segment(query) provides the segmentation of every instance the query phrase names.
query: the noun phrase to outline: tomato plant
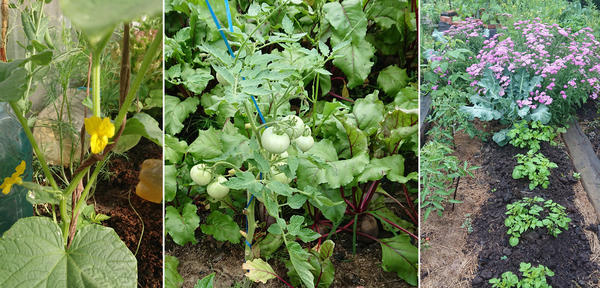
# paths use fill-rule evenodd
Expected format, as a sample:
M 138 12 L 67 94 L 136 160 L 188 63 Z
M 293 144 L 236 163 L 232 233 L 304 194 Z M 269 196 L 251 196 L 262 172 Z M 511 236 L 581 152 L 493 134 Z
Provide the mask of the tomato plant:
M 383 270 L 393 272 L 413 286 L 417 284 L 417 241 L 418 215 L 416 205 L 418 100 L 415 81 L 416 63 L 416 4 L 405 1 L 309 1 L 269 1 L 233 2 L 207 1 L 167 1 L 166 12 L 167 26 L 165 44 L 167 93 L 165 123 L 166 131 L 166 231 L 175 244 L 197 243 L 196 230 L 215 239 L 244 247 L 243 269 L 248 280 L 264 283 L 276 277 L 288 286 L 330 287 L 335 279 L 335 262 L 331 259 L 338 237 L 349 231 L 354 250 L 362 238 L 380 243 Z M 272 264 L 287 269 L 287 276 L 275 274 Z M 204 187 L 208 175 L 218 179 Z M 272 258 L 279 251 L 284 251 L 284 259 Z

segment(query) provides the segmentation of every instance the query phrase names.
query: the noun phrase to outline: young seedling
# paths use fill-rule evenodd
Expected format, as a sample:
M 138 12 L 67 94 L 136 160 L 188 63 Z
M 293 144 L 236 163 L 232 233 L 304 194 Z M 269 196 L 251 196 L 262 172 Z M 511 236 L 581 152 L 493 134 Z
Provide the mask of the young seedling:
M 550 235 L 556 237 L 564 230 L 568 230 L 568 224 L 572 220 L 566 215 L 564 207 L 550 200 L 545 200 L 540 197 L 530 198 L 526 197 L 520 200 L 506 206 L 507 210 L 505 214 L 509 216 L 505 219 L 505 224 L 508 228 L 507 232 L 510 236 L 509 242 L 512 247 L 518 245 L 520 236 L 526 231 L 538 228 L 545 227 Z

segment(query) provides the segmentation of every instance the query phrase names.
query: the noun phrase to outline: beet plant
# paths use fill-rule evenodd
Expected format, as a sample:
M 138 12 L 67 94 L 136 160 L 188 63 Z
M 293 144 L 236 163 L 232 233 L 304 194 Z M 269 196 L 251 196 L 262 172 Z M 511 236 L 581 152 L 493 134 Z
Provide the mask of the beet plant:
M 354 247 L 358 236 L 381 242 L 383 270 L 395 273 L 412 285 L 417 285 L 417 267 L 416 232 L 418 221 L 415 204 L 417 133 L 417 91 L 406 69 L 415 58 L 409 52 L 416 42 L 415 7 L 411 3 L 388 1 L 364 3 L 352 0 L 339 2 L 317 2 L 280 1 L 239 3 L 215 1 L 167 3 L 167 19 L 182 19 L 185 24 L 167 27 L 166 56 L 167 105 L 165 118 L 166 136 L 166 231 L 175 244 L 198 243 L 196 234 L 243 246 L 245 259 L 240 259 L 240 273 L 251 281 L 264 283 L 276 278 L 289 287 L 330 287 L 336 277 L 332 258 L 339 233 L 353 231 Z M 386 55 L 395 60 L 377 75 L 372 71 L 376 55 Z M 380 224 L 385 231 L 378 236 L 360 229 L 362 222 L 369 222 L 378 232 Z M 286 275 L 276 274 L 273 264 L 285 266 Z M 382 34 L 388 34 L 390 41 L 382 41 Z M 377 86 L 365 84 L 370 78 Z

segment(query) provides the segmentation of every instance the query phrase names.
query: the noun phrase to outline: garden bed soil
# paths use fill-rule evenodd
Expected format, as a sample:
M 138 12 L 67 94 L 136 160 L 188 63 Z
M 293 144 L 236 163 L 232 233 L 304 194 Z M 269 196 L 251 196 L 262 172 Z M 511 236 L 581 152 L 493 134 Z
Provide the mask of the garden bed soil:
M 489 287 L 488 280 L 499 276 L 506 271 L 511 271 L 519 276 L 518 268 L 520 262 L 528 262 L 536 266 L 541 264 L 551 269 L 556 274 L 547 281 L 554 287 L 597 287 L 600 274 L 598 236 L 598 222 L 590 217 L 594 212 L 578 180 L 573 177 L 574 168 L 563 146 L 553 147 L 546 143 L 542 144 L 541 152 L 559 167 L 551 170 L 549 189 L 536 188 L 531 192 L 528 187 L 528 181 L 523 179 L 517 180 L 512 178 L 512 170 L 517 164 L 514 155 L 527 152 L 509 145 L 500 147 L 494 143 L 488 143 L 483 146 L 483 168 L 488 174 L 488 181 L 490 188 L 490 196 L 481 208 L 473 223 L 474 232 L 467 241 L 481 247 L 478 257 L 478 270 L 472 281 L 472 287 Z M 508 243 L 508 237 L 504 223 L 506 205 L 525 197 L 534 197 L 539 195 L 545 199 L 550 199 L 566 208 L 566 212 L 572 220 L 567 230 L 555 237 L 548 235 L 545 228 L 539 229 L 525 233 L 516 247 L 511 247 Z
M 138 176 L 142 162 L 148 158 L 162 159 L 162 148 L 143 138 L 139 144 L 123 156 L 113 156 L 108 165 L 109 179 L 99 180 L 95 193 L 89 202 L 95 204 L 97 212 L 112 216 L 109 220 L 102 222 L 105 226 L 113 228 L 131 251 L 136 252 L 142 229 L 142 223 L 136 212 L 143 218 L 144 232 L 136 257 L 138 265 L 138 287 L 162 287 L 162 274 L 163 258 L 162 254 L 163 222 L 162 204 L 153 203 L 142 199 L 135 194 L 135 188 L 138 182 Z M 135 212 L 129 204 L 128 198 L 129 196 Z
M 459 288 L 470 287 L 470 281 L 477 269 L 477 261 L 478 247 L 467 242 L 469 225 L 476 216 L 480 208 L 489 196 L 486 192 L 489 190 L 485 174 L 481 168 L 473 171 L 474 177 L 466 177 L 460 178 L 456 199 L 463 202 L 454 206 L 454 212 L 451 204 L 445 206 L 445 210 L 440 218 L 435 212 L 430 214 L 429 219 L 421 224 L 421 287 Z M 461 161 L 468 161 L 470 165 L 481 166 L 482 158 L 480 151 L 483 143 L 477 139 L 472 139 L 464 133 L 459 132 L 455 136 L 456 149 L 455 154 Z
M 183 288 L 193 288 L 198 280 L 216 271 L 214 282 L 214 288 L 224 288 L 233 287 L 237 284 L 248 282 L 241 267 L 244 257 L 244 244 L 234 244 L 215 241 L 212 237 L 202 234 L 200 229 L 196 229 L 197 244 L 188 244 L 181 246 L 174 243 L 171 238 L 167 238 L 165 250 L 167 255 L 175 256 L 179 261 L 178 271 L 184 280 Z M 331 260 L 335 268 L 335 279 L 331 287 L 388 287 L 407 288 L 412 287 L 399 278 L 394 272 L 384 272 L 381 266 L 381 248 L 379 243 L 366 243 L 358 242 L 357 255 L 352 255 L 352 237 L 350 233 L 342 232 L 331 238 L 336 244 Z M 285 249 L 279 249 L 269 261 L 277 274 L 283 278 L 287 279 L 285 266 L 281 259 L 287 259 L 287 253 Z M 285 287 L 284 283 L 276 279 L 272 279 L 265 284 L 252 284 L 251 287 L 272 288 Z M 201 220 L 206 217 L 201 215 Z
M 536 190 L 530 195 L 527 181 L 511 179 L 512 170 L 516 163 L 512 156 L 519 152 L 512 146 L 500 147 L 494 143 L 483 143 L 476 139 L 472 139 L 459 132 L 455 136 L 456 147 L 456 156 L 462 161 L 469 161 L 470 165 L 483 166 L 474 172 L 475 178 L 461 178 L 458 188 L 457 199 L 463 201 L 452 210 L 452 204 L 447 204 L 442 218 L 433 213 L 421 228 L 421 287 L 489 287 L 488 279 L 499 276 L 509 269 L 516 273 L 520 262 L 525 261 L 550 267 L 557 275 L 549 282 L 555 287 L 599 287 L 600 283 L 595 283 L 593 279 L 600 279 L 600 243 L 598 235 L 598 221 L 594 210 L 580 181 L 561 175 L 574 169 L 563 147 L 544 147 L 542 152 L 560 166 L 552 171 L 551 182 L 548 192 Z M 524 240 L 516 247 L 510 247 L 504 224 L 504 216 L 506 201 L 514 202 L 518 197 L 540 195 L 567 207 L 567 212 L 573 220 L 569 230 L 564 232 L 556 239 L 545 234 L 545 230 L 536 234 L 540 238 L 533 241 Z M 583 284 L 569 282 L 571 275 L 576 279 L 578 277 L 587 282 Z M 472 234 L 468 232 L 467 213 L 473 230 Z M 499 259 L 504 255 L 502 251 L 510 253 L 506 261 Z M 571 274 L 571 269 L 579 270 Z

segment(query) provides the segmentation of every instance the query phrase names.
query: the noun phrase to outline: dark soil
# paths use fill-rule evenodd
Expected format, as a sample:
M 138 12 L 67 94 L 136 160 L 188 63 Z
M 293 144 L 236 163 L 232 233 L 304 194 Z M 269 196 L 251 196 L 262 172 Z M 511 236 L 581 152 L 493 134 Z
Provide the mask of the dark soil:
M 144 233 L 136 256 L 138 264 L 138 287 L 162 287 L 162 280 L 163 258 L 162 254 L 163 222 L 162 204 L 157 204 L 143 200 L 135 194 L 135 188 L 138 182 L 138 176 L 142 162 L 146 159 L 162 159 L 162 148 L 151 142 L 142 139 L 138 145 L 126 153 L 126 156 L 115 156 L 108 164 L 110 180 L 99 180 L 93 199 L 88 202 L 95 203 L 97 212 L 111 216 L 111 218 L 103 223 L 105 226 L 113 228 L 131 251 L 135 254 L 142 230 L 142 223 L 132 208 L 131 204 L 143 219 Z M 128 197 L 130 197 L 131 203 L 129 204 Z
M 165 250 L 167 254 L 177 257 L 180 262 L 178 270 L 185 282 L 183 288 L 193 288 L 198 280 L 214 272 L 216 276 L 214 282 L 216 288 L 227 287 L 232 287 L 237 283 L 249 282 L 243 277 L 244 272 L 241 268 L 244 256 L 244 246 L 220 242 L 204 235 L 198 229 L 195 234 L 199 242 L 195 245 L 189 244 L 182 246 L 177 245 L 168 237 Z M 357 255 L 352 255 L 352 235 L 348 233 L 341 233 L 331 238 L 336 244 L 333 255 L 331 259 L 335 268 L 335 280 L 331 287 L 392 287 L 405 288 L 412 287 L 399 278 L 395 273 L 384 272 L 381 266 L 381 247 L 377 242 L 371 243 L 358 242 Z M 279 249 L 269 261 L 277 274 L 287 280 L 287 270 L 282 260 L 288 258 L 285 249 Z M 251 287 L 286 287 L 281 281 L 274 279 L 264 284 L 252 284 Z
M 520 277 L 519 263 L 528 262 L 536 266 L 542 264 L 555 272 L 555 277 L 549 277 L 549 284 L 555 287 L 590 287 L 590 277 L 600 269 L 590 259 L 590 246 L 583 229 L 594 230 L 594 227 L 584 227 L 582 216 L 574 204 L 574 193 L 573 186 L 578 181 L 571 176 L 574 170 L 568 155 L 563 147 L 553 147 L 544 142 L 541 152 L 559 167 L 551 170 L 549 189 L 536 188 L 531 192 L 528 187 L 528 181 L 524 179 L 516 180 L 512 178 L 512 170 L 516 164 L 515 154 L 526 152 L 510 145 L 500 147 L 494 143 L 486 143 L 483 149 L 484 160 L 482 169 L 487 169 L 491 191 L 491 196 L 485 203 L 473 222 L 474 233 L 471 234 L 469 241 L 477 243 L 483 247 L 478 257 L 478 270 L 472 282 L 473 287 L 489 287 L 488 279 L 498 277 L 506 271 L 511 271 Z M 508 243 L 507 229 L 504 224 L 506 205 L 525 197 L 533 197 L 539 196 L 564 206 L 568 215 L 572 220 L 567 231 L 560 234 L 556 238 L 548 234 L 544 227 L 524 234 L 516 247 L 511 247 Z

